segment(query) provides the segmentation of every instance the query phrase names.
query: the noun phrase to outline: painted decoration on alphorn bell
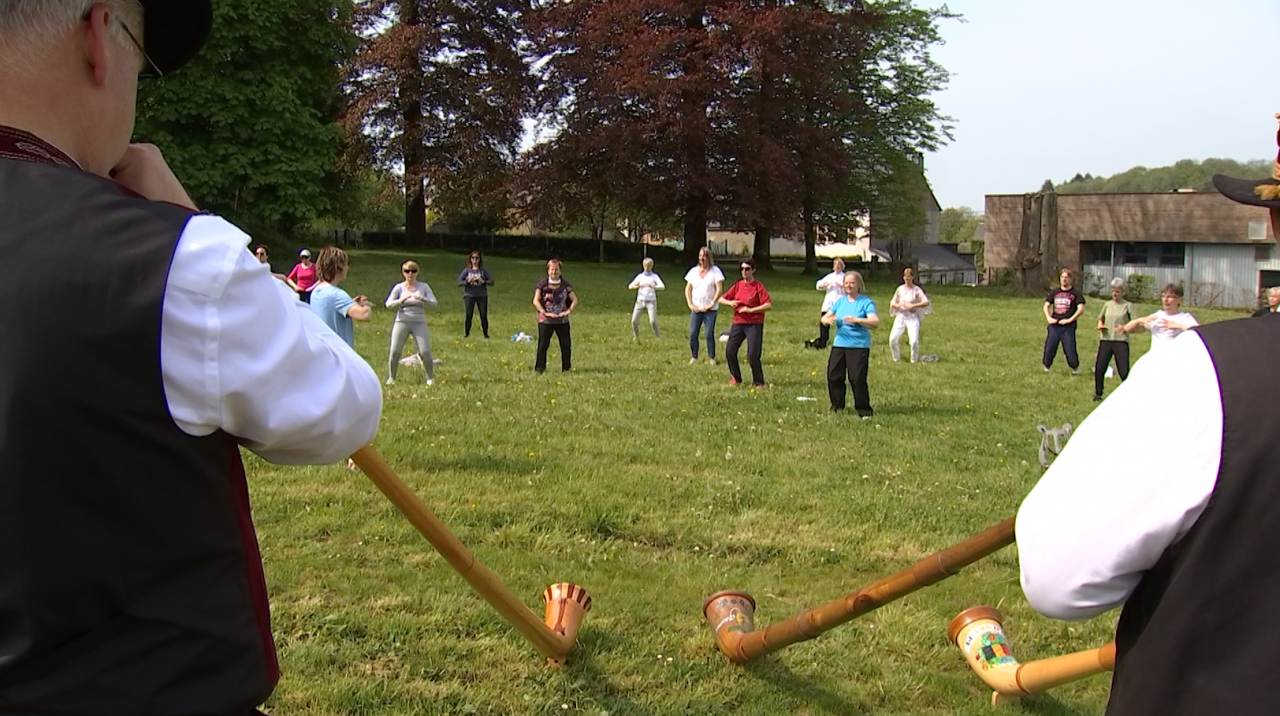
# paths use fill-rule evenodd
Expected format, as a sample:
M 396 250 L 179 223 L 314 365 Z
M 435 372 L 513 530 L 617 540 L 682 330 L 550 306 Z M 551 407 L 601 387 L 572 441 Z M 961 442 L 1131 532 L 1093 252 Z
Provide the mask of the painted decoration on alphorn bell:
M 1007 664 L 1016 664 L 1017 660 L 1013 655 L 1001 626 L 993 621 L 984 620 L 972 626 L 964 638 L 961 647 L 967 659 L 971 659 L 984 670 Z

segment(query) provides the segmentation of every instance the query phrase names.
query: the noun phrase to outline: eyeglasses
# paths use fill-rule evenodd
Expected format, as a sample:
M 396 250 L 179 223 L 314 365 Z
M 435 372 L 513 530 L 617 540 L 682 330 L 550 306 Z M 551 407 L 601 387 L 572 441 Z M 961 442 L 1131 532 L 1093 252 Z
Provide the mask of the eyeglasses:
M 124 22 L 120 22 L 121 27 L 129 39 L 147 63 L 147 68 L 139 73 L 139 78 L 158 79 L 163 77 L 163 73 L 145 51 L 142 44 L 136 38 L 136 37 Z M 90 19 L 92 8 L 82 16 L 82 21 Z
M 404 269 L 403 272 L 407 274 L 414 274 L 418 273 L 418 269 Z
M 752 267 L 746 266 L 742 266 L 740 271 L 753 271 Z

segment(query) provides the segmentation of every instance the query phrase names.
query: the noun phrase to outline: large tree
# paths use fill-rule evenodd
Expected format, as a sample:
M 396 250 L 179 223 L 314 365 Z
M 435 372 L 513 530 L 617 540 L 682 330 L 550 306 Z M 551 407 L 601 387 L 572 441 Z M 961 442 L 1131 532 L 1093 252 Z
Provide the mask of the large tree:
M 503 183 L 514 163 L 522 130 L 521 122 L 532 92 L 531 78 L 520 50 L 522 21 L 528 6 L 524 0 L 361 0 L 356 3 L 356 27 L 363 39 L 348 73 L 350 105 L 347 121 L 353 136 L 360 138 L 368 152 L 365 159 L 378 166 L 402 169 L 406 188 L 406 231 L 409 242 L 421 242 L 424 237 L 427 204 L 451 214 L 483 212 L 504 216 L 508 204 Z
M 177 74 L 141 84 L 136 138 L 158 144 L 197 204 L 254 230 L 290 232 L 298 225 L 337 211 L 348 183 L 339 168 L 341 130 L 338 120 L 341 109 L 339 65 L 350 51 L 349 4 L 327 0 L 221 0 L 214 4 L 214 31 L 202 53 Z

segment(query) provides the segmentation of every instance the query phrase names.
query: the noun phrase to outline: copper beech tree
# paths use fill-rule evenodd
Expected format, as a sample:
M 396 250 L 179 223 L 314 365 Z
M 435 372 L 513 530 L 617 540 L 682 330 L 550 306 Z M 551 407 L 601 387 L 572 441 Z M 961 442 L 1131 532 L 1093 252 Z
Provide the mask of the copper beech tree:
M 756 261 L 769 266 L 769 237 L 804 226 L 811 271 L 816 222 L 869 210 L 905 155 L 936 147 L 950 129 L 927 95 L 945 85 L 946 73 L 929 58 L 928 48 L 939 41 L 935 21 L 950 16 L 944 11 L 916 10 L 908 0 L 865 2 L 858 0 L 578 0 L 539 3 L 526 20 L 540 85 L 536 107 L 552 138 L 534 149 L 527 161 L 527 205 L 547 214 L 562 210 L 581 216 L 585 207 L 617 206 L 682 217 L 685 248 L 692 257 L 705 243 L 708 220 L 756 231 Z
M 403 169 L 406 201 L 406 234 L 410 244 L 424 241 L 426 205 L 443 206 L 450 214 L 483 210 L 502 216 L 506 213 L 505 181 L 514 165 L 534 86 L 519 41 L 528 4 L 520 0 L 361 0 L 356 3 L 356 29 L 362 39 L 348 72 L 349 107 L 345 123 L 363 162 Z

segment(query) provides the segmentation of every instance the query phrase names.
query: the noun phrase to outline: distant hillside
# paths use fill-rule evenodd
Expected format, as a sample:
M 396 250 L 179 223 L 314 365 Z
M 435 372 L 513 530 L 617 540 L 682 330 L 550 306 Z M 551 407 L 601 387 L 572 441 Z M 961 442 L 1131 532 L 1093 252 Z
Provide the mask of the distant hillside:
M 1260 179 L 1270 177 L 1272 172 L 1272 160 L 1257 160 L 1242 162 L 1229 159 L 1210 158 L 1202 162 L 1194 160 L 1182 160 L 1171 166 L 1152 168 L 1138 166 L 1109 177 L 1094 177 L 1088 174 L 1077 174 L 1069 180 L 1057 184 L 1047 181 L 1042 190 L 1052 189 L 1061 194 L 1166 192 L 1189 188 L 1199 191 L 1214 191 L 1211 181 L 1212 176 L 1219 173 L 1235 177 Z

